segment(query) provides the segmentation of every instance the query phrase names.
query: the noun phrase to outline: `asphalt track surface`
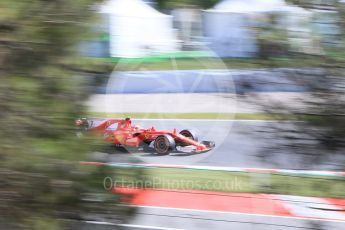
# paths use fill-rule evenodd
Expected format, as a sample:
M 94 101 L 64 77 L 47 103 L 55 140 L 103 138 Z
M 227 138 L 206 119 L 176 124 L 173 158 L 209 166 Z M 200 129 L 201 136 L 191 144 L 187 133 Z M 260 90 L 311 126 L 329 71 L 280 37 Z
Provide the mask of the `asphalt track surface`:
M 139 225 L 145 223 L 145 225 L 161 227 L 166 227 L 178 229 L 187 229 L 191 230 L 206 229 L 221 229 L 260 230 L 270 230 L 274 229 L 277 230 L 300 229 L 333 229 L 331 230 L 343 229 L 344 222 L 335 222 L 317 221 L 295 218 L 289 218 L 260 215 L 254 215 L 238 213 L 201 211 L 177 209 L 140 207 L 137 215 L 135 219 L 131 221 L 131 224 Z M 322 226 L 324 228 L 318 228 Z
M 162 230 L 180 230 L 184 229 L 189 230 L 214 229 L 259 230 L 290 230 L 295 229 L 318 230 L 342 230 L 345 222 L 339 221 L 328 221 L 314 220 L 306 218 L 295 218 L 264 215 L 249 214 L 225 212 L 220 212 L 200 210 L 181 209 L 154 207 L 146 207 L 142 206 L 138 208 L 136 217 L 126 224 L 116 225 L 107 225 L 103 223 L 95 223 L 87 228 L 83 229 L 102 229 L 106 230 L 111 229 L 122 229 L 135 230 L 139 229 Z
M 335 155 L 327 158 L 317 163 L 310 164 L 306 159 L 294 153 L 293 149 L 284 149 L 277 152 L 272 152 L 271 157 L 267 158 L 260 157 L 258 156 L 266 151 L 272 151 L 271 147 L 278 147 L 284 144 L 284 141 L 276 139 L 276 134 L 271 132 L 262 132 L 273 126 L 286 127 L 293 126 L 294 122 L 264 121 L 230 120 L 133 120 L 133 124 L 148 128 L 153 126 L 157 129 L 170 130 L 176 128 L 178 131 L 186 128 L 190 128 L 197 131 L 200 135 L 198 140 L 211 140 L 216 142 L 216 148 L 207 153 L 197 154 L 190 154 L 174 152 L 166 156 L 159 156 L 134 149 L 129 149 L 130 153 L 125 153 L 116 149 L 112 146 L 91 155 L 90 160 L 99 161 L 127 163 L 146 163 L 188 165 L 224 166 L 233 167 L 260 168 L 290 169 L 327 170 L 335 170 L 340 169 L 341 165 L 345 161 L 344 157 Z
M 288 127 L 293 126 L 293 122 L 264 121 L 228 120 L 133 120 L 133 124 L 148 127 L 154 126 L 158 129 L 178 129 L 191 128 L 199 132 L 201 140 L 212 140 L 216 142 L 217 147 L 206 154 L 193 155 L 174 153 L 167 156 L 157 156 L 139 151 L 133 151 L 129 153 L 124 153 L 112 147 L 106 151 L 92 154 L 92 160 L 100 160 L 111 162 L 123 162 L 179 164 L 240 167 L 277 168 L 296 169 L 301 168 L 306 169 L 306 165 L 297 165 L 301 160 L 290 150 L 276 155 L 274 160 L 264 160 L 257 155 L 261 152 L 266 150 L 266 146 L 275 146 L 283 143 L 275 139 L 275 134 L 262 132 L 275 125 Z M 123 224 L 115 224 L 96 222 L 88 223 L 83 229 L 105 230 L 112 229 L 137 230 L 143 229 L 158 230 L 175 230 L 186 229 L 190 230 L 211 229 L 272 230 L 308 229 L 313 230 L 339 230 L 344 229 L 344 221 L 319 220 L 307 218 L 231 212 L 225 211 L 214 211 L 164 207 L 144 206 L 137 205 L 137 214 L 133 219 Z M 307 168 L 321 170 L 336 169 L 339 159 L 329 159 L 318 164 L 307 165 Z
M 323 72 L 321 69 L 300 69 L 278 68 L 274 69 L 230 70 L 222 69 L 216 70 L 212 69 L 206 70 L 178 70 L 156 71 L 142 71 L 114 72 L 109 82 L 105 86 L 98 88 L 98 93 L 126 93 L 188 93 L 233 92 L 241 93 L 260 92 L 305 92 L 311 90 L 302 83 L 310 83 L 318 81 L 318 77 L 322 76 Z M 298 76 L 296 79 L 296 73 Z
M 274 112 L 273 108 L 280 108 L 276 113 L 281 113 L 285 110 L 291 112 L 307 112 L 309 105 L 303 101 L 313 101 L 313 96 L 309 93 L 286 93 L 274 92 L 272 93 L 261 93 L 240 95 L 225 93 L 194 93 L 190 94 L 176 93 L 152 94 L 93 94 L 86 104 L 88 107 L 89 111 L 104 113 L 128 113 L 126 114 L 139 113 L 147 114 L 156 113 L 215 113 L 229 113 L 233 114 L 238 113 L 266 113 L 268 111 Z M 286 108 L 282 111 L 282 108 Z

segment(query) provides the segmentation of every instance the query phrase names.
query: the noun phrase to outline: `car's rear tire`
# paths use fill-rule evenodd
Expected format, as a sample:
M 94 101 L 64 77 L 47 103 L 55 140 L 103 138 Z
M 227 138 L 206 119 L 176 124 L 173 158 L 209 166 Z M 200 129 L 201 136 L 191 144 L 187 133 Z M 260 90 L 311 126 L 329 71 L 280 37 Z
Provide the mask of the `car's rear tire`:
M 166 155 L 168 154 L 175 149 L 176 145 L 174 138 L 169 135 L 165 134 L 166 135 L 160 135 L 155 139 L 154 144 L 154 149 L 156 154 L 161 155 Z
M 198 141 L 198 136 L 196 131 L 192 130 L 189 130 L 185 129 L 187 130 L 182 130 L 179 134 L 184 136 L 192 140 L 197 141 Z M 185 146 L 187 145 L 183 143 L 179 143 L 180 146 Z

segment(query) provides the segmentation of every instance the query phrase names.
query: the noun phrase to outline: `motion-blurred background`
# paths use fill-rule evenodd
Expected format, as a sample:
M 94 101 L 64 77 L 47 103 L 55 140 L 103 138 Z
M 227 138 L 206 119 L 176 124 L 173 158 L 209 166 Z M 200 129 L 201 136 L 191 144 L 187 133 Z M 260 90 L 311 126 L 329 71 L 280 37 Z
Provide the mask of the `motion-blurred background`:
M 0 229 L 92 229 L 85 221 L 111 221 L 111 228 L 131 228 L 128 224 L 135 216 L 137 208 L 121 204 L 134 195 L 104 191 L 104 177 L 125 178 L 128 183 L 132 181 L 152 181 L 155 176 L 160 175 L 160 182 L 151 187 L 164 188 L 167 181 L 189 179 L 193 182 L 187 186 L 177 183 L 173 189 L 257 193 L 319 197 L 344 198 L 345 185 L 343 172 L 345 167 L 345 113 L 344 109 L 345 65 L 345 2 L 341 0 L 204 0 L 73 0 L 0 0 Z M 136 168 L 92 167 L 79 165 L 79 161 L 95 161 L 123 163 L 144 162 L 121 153 L 105 150 L 103 141 L 92 137 L 76 138 L 73 120 L 82 116 L 150 119 L 147 125 L 163 119 L 167 128 L 176 124 L 170 120 L 194 120 L 190 125 L 204 131 L 204 136 L 216 139 L 217 147 L 207 158 L 160 158 L 166 164 L 191 164 L 198 166 L 285 169 L 297 170 L 297 175 L 248 172 L 208 172 Z M 221 183 L 238 178 L 246 185 L 235 190 L 219 186 L 215 188 L 195 185 L 196 181 L 216 181 L 221 178 Z M 316 213 L 315 208 L 306 211 L 311 217 L 320 218 L 326 213 Z M 303 224 L 298 228 L 322 229 L 323 223 L 311 226 Z M 195 220 L 190 219 L 186 229 L 200 229 L 200 225 L 194 225 Z M 205 130 L 210 126 L 219 127 L 221 134 Z M 225 225 L 213 224 L 213 228 L 226 229 Z M 331 176 L 322 174 L 325 170 L 332 171 Z M 223 129 L 232 121 L 232 128 Z M 337 211 L 344 215 L 344 206 Z M 274 229 L 272 223 L 266 228 Z

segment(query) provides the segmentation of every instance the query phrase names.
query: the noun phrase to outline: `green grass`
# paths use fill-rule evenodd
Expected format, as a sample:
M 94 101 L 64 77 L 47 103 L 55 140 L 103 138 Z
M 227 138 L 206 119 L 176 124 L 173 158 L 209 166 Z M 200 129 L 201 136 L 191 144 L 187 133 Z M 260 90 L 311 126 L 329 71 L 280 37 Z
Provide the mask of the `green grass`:
M 299 120 L 299 117 L 287 114 L 278 114 L 256 113 L 235 113 L 237 114 L 231 113 L 116 113 L 94 112 L 90 112 L 87 116 L 93 117 L 116 118 L 122 118 L 129 117 L 135 119 L 194 119 L 213 119 L 218 120 L 216 119 L 223 120 Z
M 208 57 L 205 55 L 194 56 L 190 54 L 184 56 L 176 55 L 174 60 L 178 69 L 203 69 L 222 68 L 226 67 L 230 69 L 240 69 L 263 68 L 277 68 L 282 67 L 286 68 L 290 67 L 292 68 L 311 67 L 320 66 L 323 60 L 317 56 L 309 56 L 283 57 L 276 57 L 268 59 L 250 58 L 229 58 L 221 59 L 213 57 Z M 170 56 L 161 57 L 157 57 L 137 59 L 118 59 L 110 58 L 101 60 L 107 62 L 120 64 L 119 67 L 131 67 L 136 66 L 138 70 L 142 69 L 155 70 L 167 70 L 175 68 L 174 67 Z
M 132 169 L 112 169 L 119 172 L 114 175 L 124 175 L 115 177 L 118 186 L 154 188 L 158 189 L 163 188 L 168 189 L 191 190 L 199 190 L 238 193 L 256 193 L 279 194 L 304 196 L 345 198 L 345 179 L 340 177 L 335 178 L 325 177 L 292 176 L 273 174 L 263 173 L 251 173 L 229 172 L 200 170 L 186 169 L 142 169 L 142 177 L 138 180 L 126 176 L 126 172 Z
M 231 69 L 247 69 L 270 68 L 292 68 L 315 67 L 319 67 L 324 61 L 321 57 L 315 56 L 311 56 L 281 57 L 277 57 L 268 59 L 250 58 L 233 58 L 221 59 L 210 57 L 201 52 L 198 54 L 189 53 L 181 54 L 174 54 L 175 59 L 173 61 L 169 55 L 163 55 L 144 58 L 121 59 L 117 58 L 88 58 L 86 57 L 81 59 L 76 62 L 70 59 L 69 63 L 81 69 L 89 69 L 91 65 L 94 70 L 92 71 L 110 73 L 114 68 L 119 71 L 130 71 L 153 70 L 172 70 L 176 69 L 181 70 L 204 69 L 222 69 L 226 68 Z

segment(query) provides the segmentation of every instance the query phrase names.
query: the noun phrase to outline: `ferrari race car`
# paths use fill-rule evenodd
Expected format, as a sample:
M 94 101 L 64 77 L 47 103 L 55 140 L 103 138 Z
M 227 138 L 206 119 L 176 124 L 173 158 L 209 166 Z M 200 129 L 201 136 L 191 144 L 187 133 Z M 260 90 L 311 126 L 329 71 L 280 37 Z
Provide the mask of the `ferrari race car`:
M 195 153 L 201 153 L 210 151 L 215 147 L 215 143 L 211 141 L 203 141 L 199 142 L 197 135 L 193 130 L 184 129 L 178 133 L 176 129 L 170 131 L 162 130 L 157 130 L 153 127 L 145 129 L 132 125 L 132 122 L 130 118 L 122 119 L 117 119 L 95 120 L 83 118 L 76 120 L 75 124 L 80 132 L 78 133 L 84 132 L 97 134 L 103 136 L 104 140 L 117 146 L 142 148 L 144 151 L 151 152 L 161 155 L 166 155 L 173 151 Z

